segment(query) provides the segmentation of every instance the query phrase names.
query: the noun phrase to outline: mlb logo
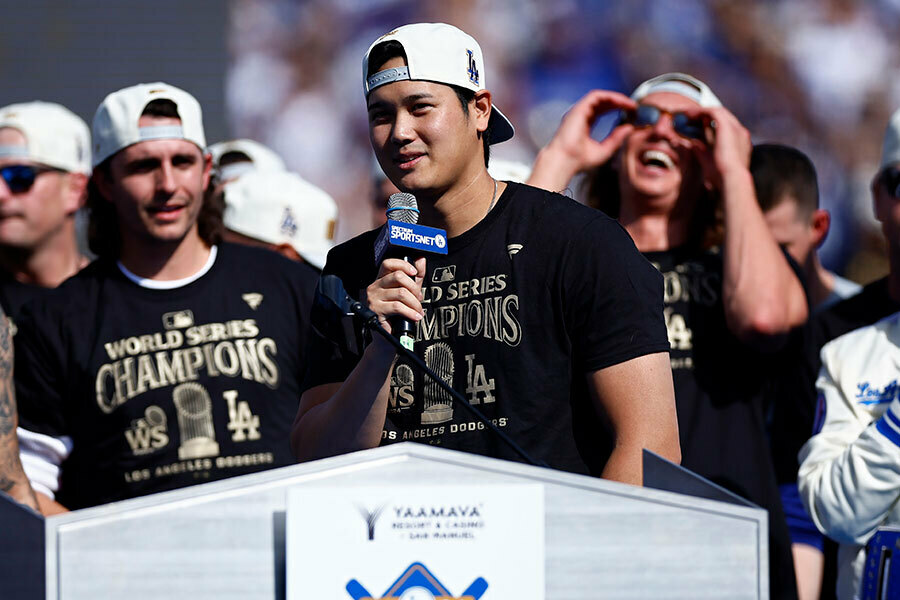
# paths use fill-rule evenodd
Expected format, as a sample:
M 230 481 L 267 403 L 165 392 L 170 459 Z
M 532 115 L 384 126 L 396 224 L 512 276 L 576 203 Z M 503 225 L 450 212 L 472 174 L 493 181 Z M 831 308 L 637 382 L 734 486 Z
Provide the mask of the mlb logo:
M 436 283 L 440 283 L 452 281 L 455 279 L 456 265 L 450 265 L 452 266 L 441 267 L 437 267 L 433 273 L 432 281 Z
M 194 317 L 192 311 L 187 310 L 166 313 L 162 316 L 163 324 L 166 329 L 179 329 L 189 327 L 194 324 Z

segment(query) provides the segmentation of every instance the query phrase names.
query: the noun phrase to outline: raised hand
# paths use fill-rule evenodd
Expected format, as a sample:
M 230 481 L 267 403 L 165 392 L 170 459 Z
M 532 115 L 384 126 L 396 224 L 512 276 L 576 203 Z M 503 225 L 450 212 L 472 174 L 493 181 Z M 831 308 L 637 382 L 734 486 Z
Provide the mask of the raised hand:
M 704 121 L 706 132 L 706 140 L 692 140 L 691 146 L 701 165 L 706 179 L 717 189 L 722 189 L 723 179 L 734 171 L 746 172 L 749 167 L 752 148 L 751 134 L 732 113 L 723 107 L 690 109 L 684 112 L 690 117 Z
M 591 131 L 599 116 L 614 110 L 635 110 L 636 103 L 621 93 L 603 90 L 592 90 L 573 105 L 564 117 L 552 140 L 540 152 L 527 183 L 553 191 L 564 189 L 575 174 L 606 163 L 618 149 L 628 134 L 634 129 L 629 123 L 620 123 L 604 140 L 597 140 L 591 137 Z

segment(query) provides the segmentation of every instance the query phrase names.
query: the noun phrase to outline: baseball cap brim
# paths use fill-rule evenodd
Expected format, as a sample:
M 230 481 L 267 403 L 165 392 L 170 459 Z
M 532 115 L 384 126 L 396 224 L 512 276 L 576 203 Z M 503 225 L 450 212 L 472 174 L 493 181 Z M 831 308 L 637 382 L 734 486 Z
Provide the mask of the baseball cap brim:
M 503 142 L 512 138 L 515 133 L 514 127 L 510 121 L 497 106 L 492 106 L 489 124 L 491 135 L 489 142 L 491 145 Z

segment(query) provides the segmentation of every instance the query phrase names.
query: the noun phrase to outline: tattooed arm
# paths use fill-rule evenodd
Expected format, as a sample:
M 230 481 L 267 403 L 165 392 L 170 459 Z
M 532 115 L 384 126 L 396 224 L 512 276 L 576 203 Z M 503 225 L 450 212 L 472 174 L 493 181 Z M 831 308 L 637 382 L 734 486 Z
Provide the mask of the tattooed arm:
M 8 319 L 0 308 L 0 490 L 19 502 L 38 511 L 38 502 L 20 463 L 17 435 L 17 415 L 13 377 L 13 348 Z

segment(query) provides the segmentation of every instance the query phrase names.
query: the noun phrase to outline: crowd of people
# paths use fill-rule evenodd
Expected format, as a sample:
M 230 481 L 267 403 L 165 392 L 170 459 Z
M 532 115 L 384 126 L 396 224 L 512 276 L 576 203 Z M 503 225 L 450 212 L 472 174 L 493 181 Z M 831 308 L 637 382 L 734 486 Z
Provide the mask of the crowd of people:
M 827 270 L 816 255 L 833 221 L 822 207 L 815 161 L 786 144 L 752 144 L 750 131 L 704 80 L 674 71 L 645 80 L 627 95 L 607 88 L 589 91 L 565 113 L 530 167 L 496 162 L 492 147 L 520 136 L 488 69 L 479 42 L 455 26 L 422 22 L 389 30 L 361 51 L 368 137 L 380 171 L 378 205 L 394 190 L 415 194 L 419 222 L 446 233 L 447 254 L 405 259 L 374 252 L 381 226 L 334 246 L 338 208 L 332 197 L 289 169 L 281 155 L 247 138 L 207 145 L 200 106 L 189 92 L 161 82 L 129 86 L 103 98 L 91 127 L 57 103 L 29 102 L 0 108 L 0 304 L 7 318 L 0 334 L 0 490 L 47 515 L 406 440 L 512 460 L 520 456 L 463 411 L 389 344 L 346 315 L 339 328 L 312 305 L 319 276 L 336 275 L 350 295 L 363 301 L 389 332 L 403 320 L 413 323 L 415 353 L 530 456 L 551 468 L 641 485 L 641 451 L 648 448 L 768 510 L 770 596 L 777 598 L 853 597 L 859 589 L 865 541 L 880 525 L 896 523 L 900 453 L 900 110 L 888 121 L 879 165 L 871 175 L 870 191 L 888 250 L 889 276 L 862 287 Z M 76 215 L 85 207 L 90 259 L 79 250 Z M 610 134 L 594 138 L 598 121 L 612 117 Z M 558 193 L 575 187 L 583 203 Z
M 877 140 L 891 111 L 900 104 L 900 3 L 896 0 L 706 0 L 609 2 L 598 0 L 565 0 L 549 4 L 535 0 L 446 0 L 439 2 L 331 0 L 233 0 L 229 14 L 229 55 L 225 102 L 229 126 L 236 135 L 258 139 L 281 154 L 290 168 L 329 192 L 344 210 L 337 237 L 342 241 L 369 227 L 371 214 L 354 206 L 371 191 L 372 167 L 365 116 L 358 111 L 359 90 L 351 77 L 368 42 L 400 22 L 452 22 L 481 41 L 492 75 L 492 90 L 505 98 L 504 109 L 517 128 L 517 136 L 496 149 L 495 157 L 531 164 L 536 152 L 549 141 L 563 113 L 589 89 L 631 90 L 650 77 L 673 70 L 691 74 L 706 82 L 758 140 L 777 140 L 805 151 L 818 169 L 822 206 L 836 217 L 831 232 L 820 251 L 825 265 L 858 281 L 871 281 L 886 271 L 883 241 L 867 194 L 870 174 L 878 165 Z M 583 200 L 577 187 L 567 194 Z

